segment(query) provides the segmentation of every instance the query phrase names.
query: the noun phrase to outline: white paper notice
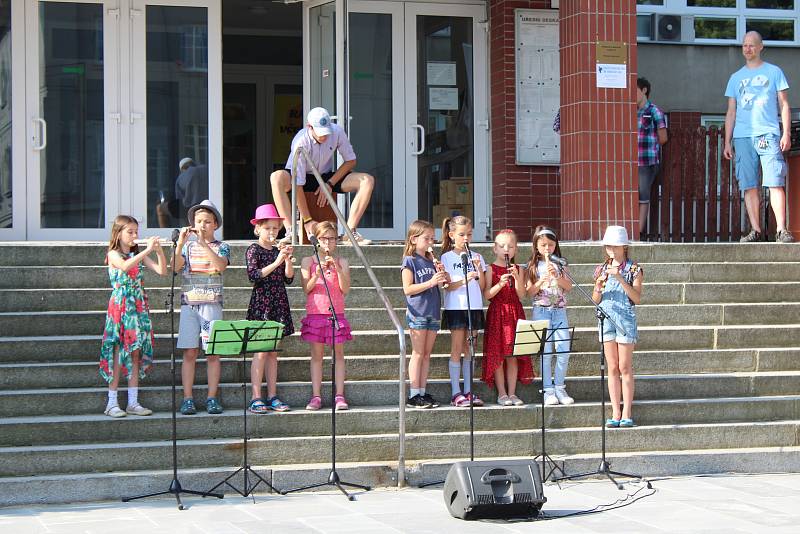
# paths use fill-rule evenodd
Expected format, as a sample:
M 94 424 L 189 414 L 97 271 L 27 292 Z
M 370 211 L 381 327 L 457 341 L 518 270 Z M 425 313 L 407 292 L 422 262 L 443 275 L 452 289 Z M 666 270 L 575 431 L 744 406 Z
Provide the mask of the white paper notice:
M 429 110 L 458 110 L 458 88 L 440 87 L 429 87 Z
M 427 62 L 427 85 L 432 86 L 456 86 L 456 62 Z
M 614 64 L 596 63 L 596 86 L 599 88 L 627 88 L 627 66 L 624 64 Z

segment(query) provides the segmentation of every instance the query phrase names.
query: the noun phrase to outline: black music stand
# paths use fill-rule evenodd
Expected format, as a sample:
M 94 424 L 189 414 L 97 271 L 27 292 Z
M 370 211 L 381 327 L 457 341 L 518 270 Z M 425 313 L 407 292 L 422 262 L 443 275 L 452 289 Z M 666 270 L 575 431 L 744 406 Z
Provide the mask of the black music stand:
M 140 499 L 170 494 L 175 496 L 177 503 L 178 510 L 184 510 L 185 508 L 181 500 L 181 494 L 204 496 L 212 496 L 222 499 L 224 494 L 211 493 L 183 488 L 178 478 L 177 465 L 177 426 L 176 389 L 177 385 L 175 347 L 176 343 L 175 332 L 175 314 L 174 303 L 176 270 L 175 272 L 176 252 L 176 244 L 179 236 L 179 232 L 176 228 L 171 235 L 172 247 L 171 269 L 172 273 L 169 293 L 165 302 L 170 319 L 170 335 L 171 345 L 170 360 L 171 382 L 171 422 L 172 460 L 173 478 L 167 490 L 130 497 L 123 498 L 122 503 Z
M 544 387 L 544 358 L 557 354 L 556 350 L 544 353 L 547 343 L 555 341 L 552 337 L 553 333 L 564 328 L 549 329 L 550 320 L 541 320 L 531 321 L 519 319 L 516 326 L 515 337 L 511 357 L 537 355 L 540 360 L 540 372 L 541 384 L 540 389 L 541 429 L 541 453 L 534 458 L 535 461 L 541 458 L 542 482 L 546 482 L 557 470 L 562 476 L 566 476 L 562 461 L 561 466 L 546 453 Z M 574 327 L 565 328 L 571 331 L 570 342 L 574 337 Z
M 242 466 L 203 494 L 203 496 L 211 495 L 214 490 L 225 484 L 243 497 L 251 496 L 254 491 L 262 482 L 274 492 L 278 492 L 270 483 L 253 470 L 248 462 L 247 403 L 247 388 L 246 357 L 248 353 L 276 351 L 278 342 L 282 337 L 284 324 L 273 321 L 253 321 L 245 320 L 231 321 L 217 320 L 212 323 L 212 329 L 206 353 L 210 355 L 241 355 L 240 363 L 242 376 L 243 410 L 243 428 L 242 432 L 243 446 Z M 243 473 L 243 489 L 236 488 L 230 480 L 240 472 Z M 251 485 L 250 476 L 258 480 Z

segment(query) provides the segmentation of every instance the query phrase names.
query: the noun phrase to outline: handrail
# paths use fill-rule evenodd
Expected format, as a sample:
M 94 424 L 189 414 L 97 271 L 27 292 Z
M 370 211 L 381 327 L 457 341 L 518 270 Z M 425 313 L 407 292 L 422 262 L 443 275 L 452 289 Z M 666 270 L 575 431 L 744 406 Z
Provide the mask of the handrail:
M 405 484 L 405 418 L 406 396 L 405 385 L 406 345 L 404 329 L 390 301 L 362 250 L 332 196 L 321 176 L 318 170 L 304 147 L 298 146 L 293 156 L 291 183 L 292 233 L 292 245 L 297 244 L 296 177 L 296 172 L 299 156 L 302 154 L 319 185 L 319 189 L 323 192 L 339 223 L 343 226 L 358 257 L 363 264 L 371 281 L 377 292 L 398 334 L 399 345 L 399 440 L 397 485 L 402 488 Z

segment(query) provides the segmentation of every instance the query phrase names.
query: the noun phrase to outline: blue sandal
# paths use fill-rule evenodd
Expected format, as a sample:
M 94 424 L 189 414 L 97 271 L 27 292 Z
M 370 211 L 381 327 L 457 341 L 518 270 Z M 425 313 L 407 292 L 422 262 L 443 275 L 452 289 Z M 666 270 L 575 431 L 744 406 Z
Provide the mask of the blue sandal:
M 268 408 L 274 411 L 279 412 L 285 412 L 290 410 L 289 405 L 280 400 L 277 396 L 275 396 L 267 400 Z
M 628 428 L 636 426 L 633 420 L 633 419 L 628 418 L 624 418 L 619 421 L 619 426 L 622 427 Z
M 605 426 L 608 428 L 615 428 L 620 427 L 621 423 L 621 420 L 617 419 L 610 418 L 606 420 Z
M 266 404 L 265 404 L 261 398 L 251 399 L 248 410 L 254 414 L 266 414 L 269 410 Z

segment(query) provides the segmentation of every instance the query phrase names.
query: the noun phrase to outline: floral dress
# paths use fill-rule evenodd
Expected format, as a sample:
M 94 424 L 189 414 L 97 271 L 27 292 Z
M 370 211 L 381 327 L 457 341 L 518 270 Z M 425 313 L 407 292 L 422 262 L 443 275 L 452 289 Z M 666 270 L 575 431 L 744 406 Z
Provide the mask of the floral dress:
M 270 273 L 267 277 L 261 277 L 261 270 L 275 261 L 279 253 L 278 248 L 265 249 L 255 242 L 246 250 L 246 262 L 248 278 L 254 284 L 248 309 L 247 320 L 263 320 L 276 321 L 284 325 L 283 338 L 294 333 L 294 329 L 288 297 L 285 286 L 292 284 L 293 279 L 285 276 L 285 268 L 283 264 Z
M 525 312 L 515 289 L 506 284 L 490 301 L 486 317 L 482 370 L 482 381 L 491 387 L 495 386 L 494 373 L 502 364 L 505 358 L 513 353 L 513 346 L 518 319 L 525 319 Z M 530 356 L 519 356 L 518 361 L 518 380 L 524 384 L 530 383 L 534 377 Z M 507 268 L 491 264 L 491 286 L 499 283 L 501 276 L 507 272 Z
M 153 359 L 153 334 L 147 297 L 142 283 L 143 269 L 141 263 L 132 267 L 127 273 L 109 265 L 108 271 L 112 289 L 109 301 L 101 350 L 99 369 L 100 375 L 109 383 L 113 380 L 114 352 L 117 346 L 122 377 L 129 378 L 129 371 L 133 363 L 132 356 L 135 351 L 140 351 L 139 359 L 140 363 L 139 378 L 144 378 L 151 368 Z M 133 253 L 121 256 L 126 259 L 132 257 Z

